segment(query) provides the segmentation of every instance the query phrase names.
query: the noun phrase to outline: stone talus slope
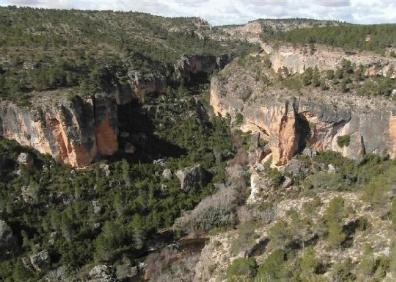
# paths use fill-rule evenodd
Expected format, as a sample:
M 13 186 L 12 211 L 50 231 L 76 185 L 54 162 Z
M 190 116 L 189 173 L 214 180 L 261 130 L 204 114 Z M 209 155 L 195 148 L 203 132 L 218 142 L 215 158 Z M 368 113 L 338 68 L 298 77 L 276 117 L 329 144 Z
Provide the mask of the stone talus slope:
M 106 96 L 98 95 L 94 98 L 75 96 L 71 98 L 63 97 L 62 92 L 58 98 L 54 93 L 46 93 L 37 98 L 35 105 L 27 107 L 19 106 L 9 101 L 1 101 L 0 106 L 0 133 L 2 137 L 14 140 L 23 145 L 31 147 L 44 154 L 49 154 L 59 161 L 74 167 L 83 167 L 88 165 L 99 155 L 112 155 L 118 148 L 117 112 L 114 101 Z
M 235 120 L 239 112 L 243 117 L 242 130 L 247 131 L 259 132 L 262 138 L 268 141 L 274 164 L 283 165 L 295 155 L 300 152 L 306 147 L 311 147 L 317 150 L 330 150 L 337 151 L 346 157 L 357 159 L 368 152 L 384 156 L 389 154 L 392 158 L 396 157 L 396 107 L 392 102 L 380 99 L 367 100 L 356 96 L 337 93 L 322 92 L 316 89 L 304 89 L 301 94 L 284 89 L 264 88 L 249 71 L 233 66 L 234 63 L 225 69 L 225 72 L 212 79 L 211 85 L 210 102 L 214 110 L 215 114 L 223 116 L 229 115 Z M 338 141 L 341 136 L 349 136 L 349 144 L 341 147 Z

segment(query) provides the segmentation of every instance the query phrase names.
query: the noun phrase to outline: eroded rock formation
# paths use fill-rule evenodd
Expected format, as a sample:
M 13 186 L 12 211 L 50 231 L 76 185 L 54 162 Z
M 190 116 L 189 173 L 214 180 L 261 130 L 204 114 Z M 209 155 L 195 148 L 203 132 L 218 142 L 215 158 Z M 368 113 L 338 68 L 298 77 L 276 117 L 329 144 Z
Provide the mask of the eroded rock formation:
M 272 158 L 274 165 L 283 165 L 295 155 L 300 152 L 306 147 L 311 147 L 317 150 L 331 150 L 340 152 L 344 156 L 355 159 L 360 158 L 363 154 L 372 153 L 384 156 L 396 157 L 396 107 L 391 101 L 379 98 L 371 99 L 358 97 L 351 94 L 347 95 L 339 93 L 327 93 L 319 90 L 305 89 L 296 97 L 297 93 L 286 89 L 269 88 L 265 89 L 247 73 L 237 72 L 227 72 L 227 67 L 225 70 L 228 76 L 221 75 L 212 79 L 210 101 L 216 115 L 226 116 L 230 115 L 235 121 L 238 114 L 243 116 L 242 130 L 260 133 L 261 138 L 267 140 L 271 149 Z M 344 144 L 339 140 L 343 138 L 347 140 Z
M 343 60 L 347 60 L 359 66 L 361 65 L 365 67 L 365 71 L 364 74 L 369 77 L 378 75 L 392 78 L 396 78 L 396 58 L 386 57 L 367 52 L 356 53 L 350 52 L 346 52 L 340 49 L 321 46 L 317 46 L 314 51 L 307 47 L 302 47 L 298 48 L 287 45 L 283 45 L 275 49 L 266 44 L 263 44 L 263 48 L 269 55 L 273 70 L 276 71 L 286 67 L 289 73 L 303 73 L 306 69 L 318 67 L 321 70 L 333 70 L 341 66 Z
M 0 101 L 0 133 L 2 137 L 14 140 L 23 145 L 31 147 L 42 153 L 52 155 L 56 160 L 75 167 L 83 167 L 89 165 L 98 155 L 112 155 L 118 148 L 117 108 L 113 99 L 105 95 L 97 95 L 93 97 L 70 96 L 66 93 L 60 91 L 37 94 L 31 106 L 21 106 L 9 101 Z
M 93 97 L 83 97 L 66 89 L 39 93 L 33 93 L 28 105 L 22 106 L 11 101 L 0 101 L 0 137 L 14 140 L 22 145 L 32 147 L 41 153 L 50 155 L 60 162 L 76 167 L 86 167 L 99 156 L 108 156 L 114 154 L 118 149 L 118 120 L 117 113 L 119 105 L 125 105 L 131 103 L 135 98 L 144 102 L 145 95 L 150 93 L 165 94 L 168 83 L 179 83 L 183 80 L 188 82 L 193 79 L 195 75 L 208 75 L 216 69 L 223 68 L 230 58 L 228 55 L 218 57 L 206 55 L 195 55 L 188 57 L 184 57 L 175 65 L 173 70 L 163 74 L 156 72 L 143 74 L 132 70 L 128 74 L 129 79 L 121 84 L 115 85 L 114 90 L 108 94 L 97 94 Z

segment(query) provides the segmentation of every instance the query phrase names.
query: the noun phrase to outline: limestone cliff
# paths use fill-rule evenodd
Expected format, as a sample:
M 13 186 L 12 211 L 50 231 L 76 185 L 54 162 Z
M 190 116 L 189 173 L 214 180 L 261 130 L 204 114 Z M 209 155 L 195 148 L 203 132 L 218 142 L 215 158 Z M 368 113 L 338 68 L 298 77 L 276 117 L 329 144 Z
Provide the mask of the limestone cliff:
M 231 57 L 230 55 L 217 56 L 207 55 L 191 55 L 193 56 L 183 57 L 178 61 L 174 67 L 175 69 L 176 79 L 180 81 L 182 79 L 188 82 L 192 81 L 195 75 L 204 74 L 208 75 L 212 73 L 216 70 L 222 69 L 230 61 Z
M 5 138 L 14 140 L 23 145 L 31 147 L 42 153 L 51 155 L 58 161 L 76 167 L 83 167 L 89 165 L 98 155 L 112 155 L 118 148 L 117 111 L 114 100 L 105 95 L 97 95 L 93 97 L 83 97 L 76 95 L 70 96 L 66 91 L 48 92 L 35 95 L 31 106 L 21 106 L 9 101 L 0 101 L 0 135 Z
M 183 80 L 189 82 L 197 76 L 204 74 L 206 77 L 215 70 L 223 67 L 230 60 L 228 55 L 218 57 L 207 55 L 195 55 L 181 58 L 178 64 L 172 67 L 172 71 L 165 69 L 165 73 L 153 72 L 143 74 L 132 69 L 128 72 L 128 79 L 121 84 L 115 85 L 113 92 L 108 94 L 97 94 L 93 97 L 82 97 L 67 89 L 37 93 L 31 93 L 30 105 L 22 106 L 7 100 L 0 101 L 0 135 L 5 138 L 14 140 L 23 145 L 31 147 L 44 154 L 49 154 L 58 161 L 76 167 L 86 167 L 99 156 L 108 156 L 114 154 L 118 149 L 118 119 L 117 114 L 118 106 L 128 104 L 134 99 L 144 100 L 145 95 L 151 93 L 165 94 L 167 85 L 179 83 Z
M 384 99 L 366 99 L 349 94 L 334 93 L 330 94 L 316 89 L 304 89 L 300 93 L 274 87 L 265 87 L 256 80 L 254 75 L 246 71 L 236 68 L 231 71 L 228 66 L 219 76 L 212 79 L 211 85 L 210 102 L 216 114 L 224 116 L 228 114 L 235 120 L 238 114 L 243 115 L 243 122 L 240 129 L 247 131 L 259 132 L 262 138 L 268 141 L 271 149 L 273 162 L 277 165 L 283 165 L 295 155 L 307 146 L 320 150 L 332 150 L 340 152 L 345 156 L 356 159 L 363 154 L 371 153 L 396 157 L 396 106 L 391 101 Z M 340 137 L 347 139 L 347 144 L 339 144 Z
M 282 45 L 277 48 L 273 48 L 267 44 L 263 44 L 263 48 L 269 55 L 272 65 L 273 70 L 276 71 L 283 68 L 287 68 L 290 73 L 302 73 L 308 68 L 313 68 L 317 67 L 321 70 L 333 70 L 341 66 L 342 59 L 349 60 L 357 66 L 361 65 L 365 67 L 365 76 L 376 76 L 378 75 L 385 76 L 392 78 L 396 78 L 396 58 L 382 56 L 372 53 L 367 52 L 355 53 L 349 53 L 340 49 L 321 46 L 316 46 L 314 51 L 307 47 L 302 47 L 298 48 L 287 45 Z
M 194 83 L 194 79 L 201 83 L 200 79 L 205 79 L 216 70 L 222 69 L 231 59 L 231 55 L 226 54 L 221 56 L 205 55 L 193 55 L 181 57 L 174 65 L 166 66 L 162 66 L 157 70 L 152 70 L 146 74 L 138 71 L 132 70 L 128 71 L 128 81 L 123 84 L 117 85 L 115 89 L 115 96 L 118 105 L 124 105 L 130 103 L 134 98 L 144 102 L 144 96 L 151 93 L 166 94 L 167 90 L 167 86 L 176 85 L 182 82 L 189 83 Z

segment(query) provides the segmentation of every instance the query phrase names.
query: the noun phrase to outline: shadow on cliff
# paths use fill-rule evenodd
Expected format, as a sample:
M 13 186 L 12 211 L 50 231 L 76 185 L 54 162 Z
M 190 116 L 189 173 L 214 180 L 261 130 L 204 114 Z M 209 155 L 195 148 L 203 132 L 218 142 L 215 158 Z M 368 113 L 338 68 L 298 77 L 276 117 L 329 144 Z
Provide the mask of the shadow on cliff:
M 309 123 L 309 122 L 303 114 L 297 114 L 296 119 L 296 131 L 298 134 L 298 146 L 297 153 L 301 153 L 306 147 L 309 143 L 309 141 L 311 134 L 311 129 Z
M 169 157 L 179 157 L 187 153 L 185 149 L 161 139 L 155 135 L 154 136 L 155 126 L 148 113 L 146 113 L 138 103 L 130 103 L 130 104 L 119 106 L 118 111 L 119 129 L 120 133 L 119 142 L 119 152 L 113 158 L 125 158 L 131 160 L 146 162 L 151 162 L 157 159 Z M 133 154 L 127 154 L 127 148 L 131 149 L 131 144 L 135 151 Z

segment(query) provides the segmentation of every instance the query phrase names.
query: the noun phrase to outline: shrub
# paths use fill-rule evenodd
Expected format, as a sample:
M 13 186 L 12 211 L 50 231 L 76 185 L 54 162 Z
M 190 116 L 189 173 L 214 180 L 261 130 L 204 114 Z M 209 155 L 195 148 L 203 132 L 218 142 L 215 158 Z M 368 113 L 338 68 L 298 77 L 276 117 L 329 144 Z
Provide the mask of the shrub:
M 243 121 L 244 121 L 244 117 L 241 113 L 237 113 L 235 119 L 235 124 L 238 126 L 242 125 Z
M 338 146 L 342 148 L 344 147 L 348 147 L 350 144 L 350 135 L 346 135 L 342 136 L 338 136 L 337 138 L 337 142 Z
M 253 245 L 258 237 L 257 233 L 255 231 L 255 224 L 252 222 L 247 222 L 245 223 L 240 225 L 238 229 L 238 238 L 232 241 L 231 247 L 231 251 L 234 255 L 238 255 L 240 252 Z
M 264 262 L 259 266 L 257 275 L 255 281 L 260 282 L 284 281 L 285 281 L 287 269 L 286 268 L 286 253 L 282 250 L 279 249 L 272 252 Z
M 344 199 L 341 197 L 336 197 L 330 201 L 329 205 L 324 214 L 324 221 L 326 225 L 327 229 L 327 238 L 328 242 L 331 247 L 340 247 L 341 243 L 346 239 L 346 235 L 343 232 L 343 222 L 342 220 L 345 214 L 344 205 Z
M 268 235 L 270 239 L 270 246 L 273 248 L 285 248 L 290 242 L 293 238 L 293 234 L 291 229 L 289 225 L 286 221 L 282 220 L 280 220 L 274 224 L 268 231 Z
M 320 197 L 316 196 L 315 196 L 313 200 L 310 201 L 303 204 L 303 209 L 305 214 L 311 216 L 316 210 L 322 204 L 321 201 Z
M 337 173 L 319 172 L 314 174 L 307 177 L 304 182 L 304 187 L 309 188 L 317 190 L 327 190 L 340 191 L 345 190 L 350 187 L 346 185 L 344 177 L 341 174 Z
M 306 86 L 310 85 L 312 83 L 313 77 L 314 72 L 312 68 L 307 68 L 309 69 L 306 69 L 302 76 L 303 84 Z
M 362 258 L 359 264 L 357 269 L 358 277 L 361 280 L 367 280 L 372 276 L 373 276 L 375 271 L 376 265 L 376 261 L 373 254 L 372 249 L 368 247 L 366 247 Z
M 363 188 L 363 200 L 367 201 L 374 205 L 380 206 L 385 204 L 387 200 L 388 195 L 387 194 L 392 184 L 396 179 L 396 169 L 392 167 L 387 170 L 382 174 L 380 174 L 371 179 Z
M 390 271 L 392 274 L 392 275 L 396 276 L 396 240 L 394 239 L 391 247 L 390 254 Z
M 331 267 L 330 272 L 331 281 L 355 281 L 356 279 L 355 275 L 352 272 L 353 267 L 352 263 L 350 259 L 346 259 L 348 260 L 338 262 Z
M 301 281 L 310 281 L 315 279 L 320 263 L 316 258 L 315 255 L 315 249 L 312 247 L 307 247 L 309 248 L 305 248 L 303 253 L 298 263 L 301 270 L 300 277 Z
M 234 260 L 228 268 L 227 271 L 227 277 L 228 281 L 240 281 L 249 278 L 253 278 L 256 276 L 257 270 L 257 264 L 255 259 L 253 258 L 239 258 L 235 260 Z

